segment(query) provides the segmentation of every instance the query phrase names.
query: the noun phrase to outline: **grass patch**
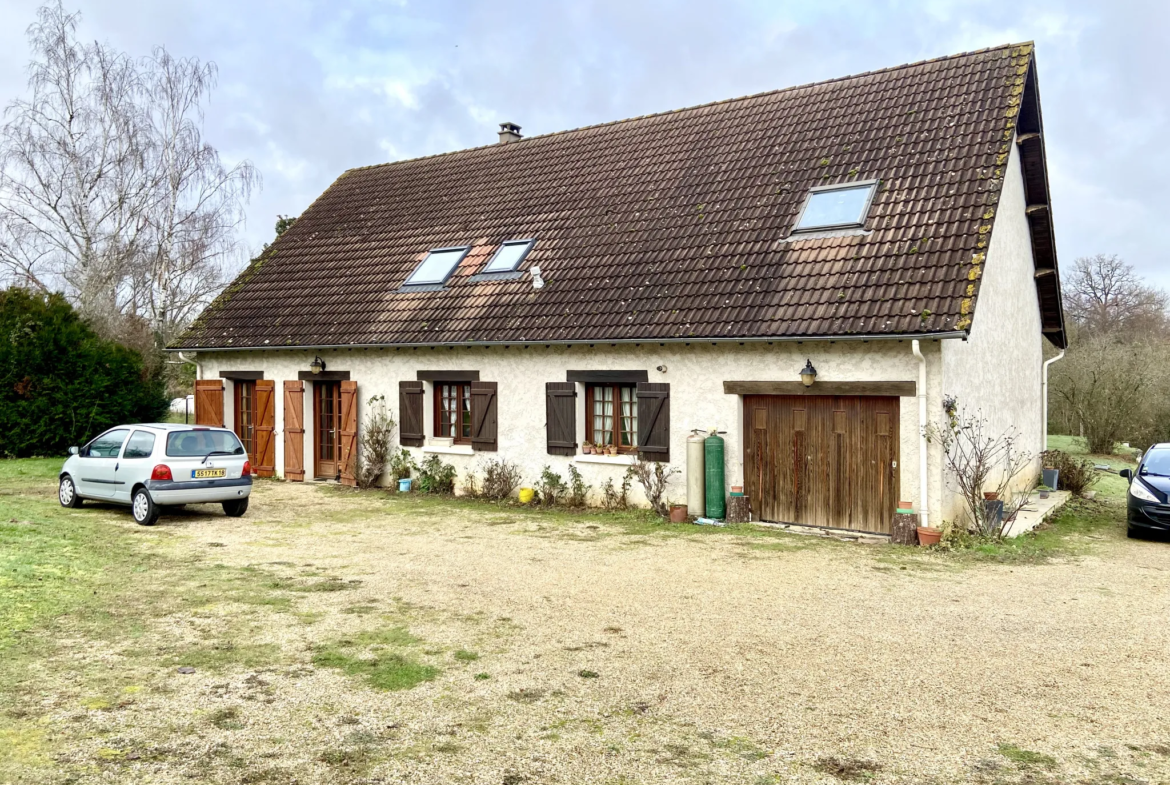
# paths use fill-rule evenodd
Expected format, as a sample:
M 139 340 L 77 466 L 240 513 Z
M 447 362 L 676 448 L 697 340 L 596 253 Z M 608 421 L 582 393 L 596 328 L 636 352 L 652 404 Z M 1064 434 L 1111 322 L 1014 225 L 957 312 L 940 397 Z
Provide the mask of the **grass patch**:
M 220 641 L 207 646 L 194 647 L 168 657 L 165 662 L 170 666 L 193 667 L 197 670 L 206 670 L 218 672 L 235 667 L 253 669 L 272 666 L 280 660 L 280 649 L 274 644 L 239 644 L 229 641 Z
M 239 709 L 236 707 L 225 707 L 213 711 L 209 717 L 209 722 L 214 726 L 223 730 L 238 730 L 243 728 L 244 724 L 239 718 Z
M 435 679 L 440 673 L 438 668 L 418 662 L 393 649 L 415 645 L 422 641 L 401 626 L 364 632 L 356 636 L 319 648 L 313 656 L 312 661 L 315 665 L 339 669 L 348 675 L 362 678 L 373 688 L 385 691 L 409 690 L 421 683 Z
M 1050 769 L 1055 768 L 1057 761 L 1053 756 L 1033 751 L 1023 749 L 1015 745 L 1009 744 L 998 744 L 998 753 L 1022 768 L 1035 767 Z
M 456 660 L 463 662 L 472 662 L 478 660 L 480 656 L 476 652 L 464 649 L 456 650 L 453 655 Z
M 871 779 L 881 770 L 881 766 L 874 762 L 853 758 L 842 758 L 834 756 L 827 756 L 819 759 L 813 764 L 813 768 L 822 773 L 828 774 L 842 780 L 858 781 Z

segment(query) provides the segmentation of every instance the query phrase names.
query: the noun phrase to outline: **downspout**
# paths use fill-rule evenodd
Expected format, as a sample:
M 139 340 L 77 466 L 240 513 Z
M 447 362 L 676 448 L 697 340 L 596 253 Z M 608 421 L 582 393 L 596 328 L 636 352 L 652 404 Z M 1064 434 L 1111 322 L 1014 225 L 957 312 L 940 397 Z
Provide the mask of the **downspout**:
M 1050 365 L 1064 358 L 1066 352 L 1062 348 L 1058 355 L 1044 362 L 1043 367 L 1042 395 L 1043 403 L 1042 438 L 1042 450 L 1047 450 L 1048 422 L 1048 374 Z
M 919 464 L 920 486 L 920 525 L 924 528 L 929 527 L 927 433 L 926 360 L 920 349 L 920 344 L 918 340 L 912 340 L 912 351 L 919 364 L 919 370 L 917 392 L 919 411 Z
M 196 360 L 193 360 L 185 356 L 183 352 L 179 350 L 178 355 L 179 359 L 184 363 L 193 364 L 196 368 L 196 379 L 198 380 L 202 379 L 202 368 L 201 363 Z

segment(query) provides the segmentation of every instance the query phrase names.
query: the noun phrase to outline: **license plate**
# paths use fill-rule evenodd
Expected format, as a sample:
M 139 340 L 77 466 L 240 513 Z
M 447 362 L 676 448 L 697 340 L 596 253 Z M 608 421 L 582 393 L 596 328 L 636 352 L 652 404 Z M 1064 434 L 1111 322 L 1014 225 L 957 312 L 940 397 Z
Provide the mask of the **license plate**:
M 192 477 L 195 479 L 218 478 L 224 478 L 226 469 L 222 468 L 207 468 L 205 469 L 200 469 L 192 470 Z

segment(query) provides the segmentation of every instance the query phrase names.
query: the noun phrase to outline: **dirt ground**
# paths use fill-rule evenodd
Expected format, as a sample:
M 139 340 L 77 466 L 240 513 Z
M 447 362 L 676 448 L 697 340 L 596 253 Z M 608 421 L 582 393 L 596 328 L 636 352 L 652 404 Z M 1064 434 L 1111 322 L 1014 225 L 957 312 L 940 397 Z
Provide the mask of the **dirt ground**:
M 174 567 L 176 577 L 149 575 L 159 595 L 179 594 L 164 611 L 127 612 L 117 631 L 86 640 L 83 623 L 38 665 L 7 742 L 26 745 L 25 765 L 6 781 L 156 783 L 548 783 L 999 782 L 1170 783 L 1170 543 L 1126 541 L 1118 528 L 1086 537 L 1084 551 L 1035 563 L 985 563 L 791 535 L 711 532 L 584 515 L 542 515 L 460 502 L 417 502 L 320 486 L 267 482 L 258 485 L 247 517 L 232 520 L 207 507 L 165 517 L 157 529 L 137 529 L 123 511 L 91 508 L 70 515 L 104 515 Z

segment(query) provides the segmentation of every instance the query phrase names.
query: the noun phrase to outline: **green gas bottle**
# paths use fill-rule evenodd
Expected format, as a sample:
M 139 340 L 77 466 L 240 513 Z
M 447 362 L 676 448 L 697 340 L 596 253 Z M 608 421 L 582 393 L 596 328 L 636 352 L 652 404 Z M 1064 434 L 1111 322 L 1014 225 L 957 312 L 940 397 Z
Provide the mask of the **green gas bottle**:
M 705 507 L 706 517 L 719 520 L 725 518 L 725 484 L 724 457 L 725 443 L 723 438 L 713 431 L 704 441 L 705 493 Z

